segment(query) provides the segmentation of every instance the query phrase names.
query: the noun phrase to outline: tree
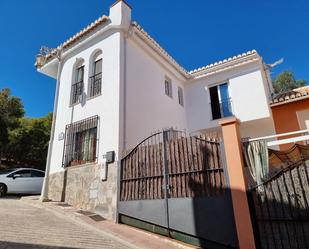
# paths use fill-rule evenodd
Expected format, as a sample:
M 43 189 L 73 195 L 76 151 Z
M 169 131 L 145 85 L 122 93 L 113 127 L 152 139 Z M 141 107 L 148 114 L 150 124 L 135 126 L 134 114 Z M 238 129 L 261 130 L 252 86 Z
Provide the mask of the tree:
M 52 112 L 43 117 L 39 118 L 24 118 L 25 111 L 21 99 L 11 95 L 10 89 L 5 88 L 0 91 L 0 166 L 2 159 L 6 159 L 5 165 L 18 165 L 35 167 L 41 169 L 45 169 L 46 160 L 52 120 Z
M 44 170 L 45 168 L 48 147 L 48 143 L 50 138 L 50 134 L 52 119 L 52 113 L 50 113 L 44 117 L 38 118 L 23 118 L 20 120 L 20 124 L 18 128 L 14 129 L 9 132 L 9 141 L 7 151 L 7 156 L 18 164 L 35 167 Z
M 19 119 L 24 116 L 24 108 L 20 98 L 13 96 L 11 96 L 11 92 L 9 88 L 5 88 L 0 91 L 0 165 L 1 163 L 2 156 L 4 152 L 9 141 L 9 130 L 17 127 L 19 123 Z
M 306 81 L 302 79 L 300 80 L 296 80 L 294 76 L 293 72 L 289 71 L 284 71 L 277 76 L 277 77 L 272 80 L 275 93 L 280 93 L 289 91 L 299 87 L 305 86 L 307 82 Z

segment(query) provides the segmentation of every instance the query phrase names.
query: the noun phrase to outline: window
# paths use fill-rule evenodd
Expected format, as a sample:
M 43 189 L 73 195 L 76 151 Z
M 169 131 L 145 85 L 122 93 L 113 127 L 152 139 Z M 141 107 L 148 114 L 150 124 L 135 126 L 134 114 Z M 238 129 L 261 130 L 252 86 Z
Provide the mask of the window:
M 45 173 L 40 171 L 35 170 L 31 170 L 31 176 L 34 177 L 44 177 L 45 175 Z
M 182 106 L 184 106 L 184 103 L 183 90 L 181 87 L 178 87 L 178 103 Z
M 169 78 L 165 78 L 165 94 L 170 97 L 172 98 L 172 82 Z
M 6 177 L 16 177 L 17 174 L 19 177 L 31 177 L 31 173 L 30 170 L 19 170 L 15 172 L 8 176 Z
M 97 135 L 98 116 L 96 116 L 80 121 L 79 121 L 66 126 L 66 132 L 64 149 L 63 162 L 64 167 L 83 164 L 90 162 L 95 162 L 96 160 Z
M 222 83 L 224 84 L 217 85 L 209 88 L 210 99 L 211 103 L 212 117 L 214 119 L 219 119 L 225 117 L 232 116 L 231 99 L 230 101 L 228 85 L 227 83 Z
M 101 94 L 102 75 L 102 59 L 99 59 L 95 61 L 93 67 L 93 76 L 90 77 L 89 93 L 89 97 L 94 97 Z
M 71 95 L 71 105 L 79 103 L 81 100 L 81 98 L 80 98 L 83 92 L 84 82 L 83 83 L 84 75 L 84 66 L 81 66 L 77 68 L 75 74 L 75 80 L 72 86 Z

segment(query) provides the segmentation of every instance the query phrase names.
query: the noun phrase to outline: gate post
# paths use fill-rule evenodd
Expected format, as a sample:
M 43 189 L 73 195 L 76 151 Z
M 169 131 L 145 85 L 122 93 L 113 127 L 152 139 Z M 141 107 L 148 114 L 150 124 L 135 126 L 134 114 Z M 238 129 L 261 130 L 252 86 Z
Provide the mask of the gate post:
M 232 201 L 235 220 L 238 239 L 240 249 L 256 249 L 252 225 L 246 191 L 246 184 L 244 172 L 244 167 L 240 141 L 239 125 L 239 121 L 234 117 L 224 119 L 219 122 L 222 128 L 223 139 L 227 166 L 229 178 Z

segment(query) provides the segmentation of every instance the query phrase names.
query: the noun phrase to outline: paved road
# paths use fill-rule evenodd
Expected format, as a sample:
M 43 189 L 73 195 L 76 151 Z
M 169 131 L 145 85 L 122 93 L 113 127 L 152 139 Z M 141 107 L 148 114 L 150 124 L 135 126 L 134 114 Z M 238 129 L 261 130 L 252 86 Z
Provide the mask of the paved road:
M 89 249 L 127 249 L 128 247 L 117 240 L 101 233 L 75 223 L 72 221 L 57 216 L 51 212 L 25 204 L 16 198 L 9 197 L 9 198 L 0 199 L 0 249 L 32 249 L 36 248 L 41 249 L 49 249 L 53 248 L 66 249 L 70 248 Z

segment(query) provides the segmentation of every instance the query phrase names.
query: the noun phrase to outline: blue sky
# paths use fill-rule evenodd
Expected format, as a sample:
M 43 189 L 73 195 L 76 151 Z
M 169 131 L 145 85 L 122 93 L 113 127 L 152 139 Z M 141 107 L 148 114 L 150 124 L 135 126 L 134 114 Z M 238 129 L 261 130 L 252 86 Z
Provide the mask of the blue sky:
M 271 63 L 284 56 L 285 62 L 274 70 L 272 76 L 283 70 L 293 70 L 298 78 L 309 80 L 309 69 L 308 65 L 309 51 L 309 1 L 267 0 L 256 1 L 238 0 L 231 1 L 225 0 L 158 0 L 154 1 L 136 0 L 127 0 L 133 8 L 133 19 L 137 21 L 183 66 L 189 70 L 250 50 L 255 49 L 261 54 L 267 63 Z M 36 72 L 34 65 L 35 56 L 38 52 L 41 45 L 55 47 L 97 18 L 103 14 L 108 15 L 109 7 L 115 0 L 0 0 L 0 45 L 1 49 L 0 88 L 7 87 L 11 88 L 14 95 L 20 96 L 24 103 L 27 116 L 34 117 L 42 116 L 53 109 L 53 104 L 55 85 L 55 80 L 49 78 Z

